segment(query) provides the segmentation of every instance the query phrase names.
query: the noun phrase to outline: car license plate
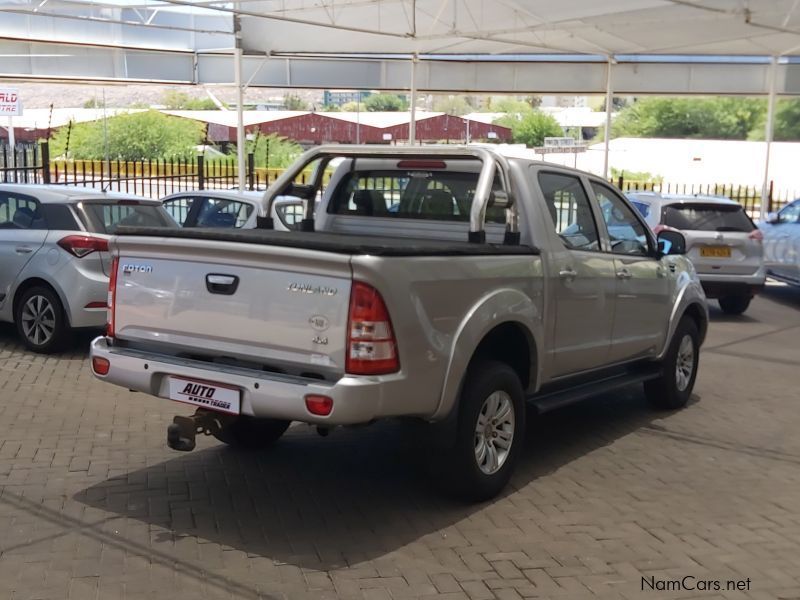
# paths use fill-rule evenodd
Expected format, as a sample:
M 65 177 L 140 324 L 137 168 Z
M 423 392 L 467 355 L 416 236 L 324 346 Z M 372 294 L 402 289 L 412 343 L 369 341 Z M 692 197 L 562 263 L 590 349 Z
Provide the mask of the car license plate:
M 212 382 L 186 379 L 177 377 L 169 377 L 169 396 L 171 400 L 182 402 L 220 412 L 239 415 L 240 411 L 240 398 L 241 394 L 239 389 Z
M 731 258 L 731 248 L 727 246 L 705 246 L 700 248 L 700 257 L 719 258 Z

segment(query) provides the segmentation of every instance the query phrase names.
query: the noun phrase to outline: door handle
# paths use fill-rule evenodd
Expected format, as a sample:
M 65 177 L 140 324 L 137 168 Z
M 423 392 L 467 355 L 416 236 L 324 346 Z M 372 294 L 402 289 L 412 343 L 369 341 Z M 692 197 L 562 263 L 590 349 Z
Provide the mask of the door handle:
M 616 277 L 619 279 L 623 279 L 623 280 L 632 278 L 632 275 L 628 269 L 624 268 L 622 268 L 616 272 Z
M 18 246 L 15 248 L 15 252 L 19 254 L 27 254 L 33 252 L 33 248 L 26 246 Z
M 575 270 L 571 268 L 567 268 L 559 271 L 559 278 L 566 280 L 571 280 L 575 278 L 578 274 Z

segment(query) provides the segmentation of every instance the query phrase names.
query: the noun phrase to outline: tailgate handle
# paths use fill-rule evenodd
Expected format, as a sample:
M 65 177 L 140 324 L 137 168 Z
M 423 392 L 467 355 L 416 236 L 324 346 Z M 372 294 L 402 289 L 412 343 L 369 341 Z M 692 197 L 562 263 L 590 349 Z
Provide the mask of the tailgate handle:
M 237 291 L 239 280 L 238 276 L 221 274 L 208 274 L 206 277 L 206 287 L 209 292 L 213 294 L 232 295 Z

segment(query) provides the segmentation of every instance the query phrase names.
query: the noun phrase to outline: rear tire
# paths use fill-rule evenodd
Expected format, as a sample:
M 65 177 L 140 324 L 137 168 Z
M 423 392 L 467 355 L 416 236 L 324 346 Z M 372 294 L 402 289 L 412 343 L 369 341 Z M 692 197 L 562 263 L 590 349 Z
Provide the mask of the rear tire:
M 215 438 L 231 446 L 249 450 L 260 450 L 268 448 L 276 442 L 289 427 L 290 421 L 275 419 L 263 418 L 259 419 L 247 416 L 241 416 L 234 421 L 228 424 L 219 432 L 214 434 Z
M 658 378 L 644 382 L 645 395 L 654 406 L 660 409 L 672 410 L 685 407 L 691 395 L 696 378 L 699 365 L 699 336 L 697 326 L 691 318 L 684 316 L 679 323 L 673 335 L 670 346 L 662 363 L 662 374 Z
M 524 441 L 525 427 L 525 400 L 522 385 L 516 372 L 504 363 L 496 361 L 476 361 L 468 370 L 460 397 L 455 442 L 443 457 L 442 474 L 447 490 L 458 497 L 470 501 L 481 501 L 493 498 L 506 486 L 513 472 Z
M 734 296 L 725 296 L 718 299 L 721 310 L 725 313 L 731 315 L 741 315 L 746 311 L 750 304 L 752 297 L 748 296 L 736 295 Z
M 39 353 L 48 354 L 62 349 L 66 344 L 71 333 L 63 306 L 58 296 L 51 288 L 44 286 L 33 286 L 23 292 L 16 304 L 14 318 L 16 327 L 22 343 L 30 350 Z

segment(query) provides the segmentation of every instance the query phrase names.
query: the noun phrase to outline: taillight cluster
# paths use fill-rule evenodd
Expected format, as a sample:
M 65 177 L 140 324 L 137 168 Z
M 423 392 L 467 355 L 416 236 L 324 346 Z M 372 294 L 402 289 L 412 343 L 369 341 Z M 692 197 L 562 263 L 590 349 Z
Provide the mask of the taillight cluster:
M 107 320 L 106 335 L 113 338 L 115 335 L 115 298 L 119 261 L 118 257 L 113 257 L 111 267 L 107 299 Z
M 69 235 L 59 240 L 57 243 L 61 248 L 78 258 L 82 258 L 94 252 L 108 252 L 108 239 L 85 235 Z
M 400 367 L 395 338 L 387 308 L 379 292 L 374 288 L 366 283 L 354 281 L 351 290 L 348 323 L 346 370 L 349 374 L 364 375 L 372 375 L 392 373 L 398 371 Z

